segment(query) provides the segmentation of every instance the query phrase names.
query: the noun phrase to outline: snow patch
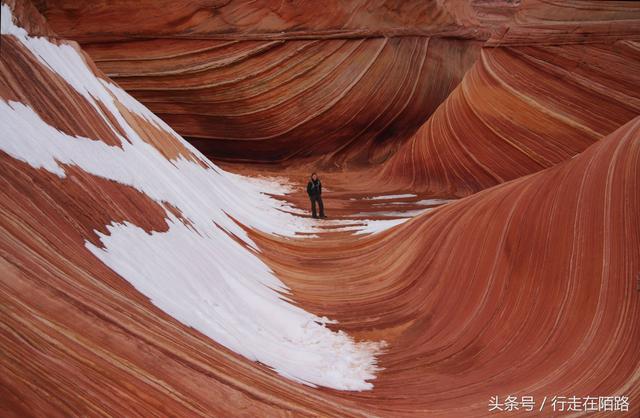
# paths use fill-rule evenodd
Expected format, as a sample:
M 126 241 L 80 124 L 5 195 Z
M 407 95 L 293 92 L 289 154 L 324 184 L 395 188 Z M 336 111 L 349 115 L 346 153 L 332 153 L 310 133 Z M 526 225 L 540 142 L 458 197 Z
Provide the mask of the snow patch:
M 379 220 L 368 220 L 364 226 L 356 231 L 355 234 L 375 234 L 387 230 L 403 223 L 409 220 L 411 218 L 399 218 L 401 219 Z
M 354 198 L 350 199 L 351 200 L 389 200 L 406 198 L 410 198 L 417 197 L 417 195 L 413 194 L 398 194 L 394 195 L 383 195 L 370 197 L 366 197 L 358 199 Z
M 429 206 L 433 206 L 446 204 L 450 202 L 454 201 L 454 199 L 448 200 L 450 199 L 424 199 L 426 200 L 413 201 L 391 202 L 377 203 L 373 203 L 373 206 L 401 205 L 410 205 Z
M 415 204 L 420 205 L 430 206 L 439 205 L 443 205 L 456 200 L 454 199 L 424 199 L 426 200 L 421 200 L 416 202 Z
M 270 196 L 287 193 L 287 187 L 268 179 L 250 179 L 223 171 L 207 159 L 146 108 L 114 84 L 96 77 L 76 50 L 68 45 L 54 45 L 44 38 L 31 37 L 22 29 L 13 24 L 10 7 L 2 4 L 2 34 L 16 36 L 42 63 L 62 77 L 95 107 L 108 123 L 102 107 L 111 114 L 124 130 L 125 138 L 114 129 L 122 147 L 115 147 L 98 140 L 68 135 L 47 124 L 29 107 L 20 103 L 0 100 L 0 149 L 17 159 L 65 178 L 65 165 L 75 165 L 88 173 L 132 187 L 159 203 L 168 202 L 179 210 L 192 227 L 185 225 L 170 212 L 165 212 L 169 231 L 148 233 L 132 223 L 115 223 L 108 226 L 108 234 L 99 234 L 104 249 L 87 242 L 86 246 L 92 253 L 148 297 L 154 304 L 186 325 L 191 326 L 223 345 L 252 360 L 266 364 L 283 376 L 311 386 L 323 386 L 345 390 L 369 390 L 377 370 L 376 357 L 385 343 L 356 342 L 346 334 L 326 328 L 327 318 L 320 318 L 291 304 L 279 292 L 287 293 L 288 289 L 256 255 L 255 245 L 244 230 L 230 216 L 242 224 L 267 233 L 288 236 L 319 231 L 315 221 L 286 213 L 290 206 Z M 205 167 L 179 156 L 168 161 L 155 147 L 141 139 L 118 110 L 117 102 L 171 134 L 204 163 Z M 230 238 L 225 231 L 238 237 L 253 250 Z
M 366 212 L 362 212 L 351 215 L 351 217 L 361 217 L 374 216 L 379 217 L 410 218 L 430 211 L 436 208 L 428 208 L 424 209 L 420 209 L 401 211 L 384 211 Z

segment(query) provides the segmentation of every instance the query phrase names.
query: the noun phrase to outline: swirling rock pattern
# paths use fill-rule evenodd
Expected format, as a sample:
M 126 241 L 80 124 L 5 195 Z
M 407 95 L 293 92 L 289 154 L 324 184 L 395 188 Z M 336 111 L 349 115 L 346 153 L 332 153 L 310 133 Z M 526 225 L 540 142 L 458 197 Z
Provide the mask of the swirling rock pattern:
M 363 338 L 382 335 L 390 343 L 373 391 L 360 394 L 357 399 L 371 412 L 385 416 L 482 416 L 487 413 L 487 394 L 528 393 L 540 400 L 549 394 L 571 393 L 581 397 L 593 393 L 629 393 L 632 398 L 640 396 L 638 341 L 640 337 L 640 294 L 635 287 L 640 268 L 640 191 L 640 116 L 570 160 L 543 171 L 486 190 L 416 218 L 385 234 L 364 240 L 332 241 L 330 249 L 313 244 L 295 246 L 264 237 L 265 258 L 293 286 L 296 299 L 311 310 L 337 318 L 342 328 Z M 629 416 L 640 409 L 637 404 Z
M 398 146 L 397 138 L 407 138 L 448 94 L 474 59 L 478 49 L 477 42 L 434 40 L 420 37 L 374 38 L 352 40 L 226 41 L 168 41 L 162 40 L 119 42 L 117 51 L 109 44 L 84 45 L 101 69 L 208 155 L 226 159 L 242 159 L 260 161 L 280 161 L 312 156 L 338 155 L 330 160 L 382 161 Z M 174 88 L 179 78 L 181 88 Z
M 575 155 L 640 113 L 640 43 L 629 41 L 619 41 L 610 45 L 575 45 L 484 48 L 478 61 L 465 76 L 462 82 L 428 121 L 385 165 L 382 177 L 398 186 L 410 184 L 412 188 L 450 195 L 463 195 L 552 166 Z
M 7 1 L 22 28 L 79 52 L 99 83 L 109 81 L 102 68 L 179 130 L 208 134 L 194 143 L 213 154 L 229 159 L 289 162 L 288 168 L 270 167 L 273 173 L 296 176 L 310 167 L 339 165 L 359 170 L 328 173 L 327 207 L 345 216 L 372 204 L 357 198 L 364 190 L 416 192 L 432 197 L 467 197 L 422 214 L 393 229 L 366 237 L 330 231 L 315 239 L 291 239 L 242 226 L 260 251 L 255 253 L 292 291 L 290 298 L 307 311 L 339 320 L 335 327 L 360 340 L 385 340 L 388 344 L 371 391 L 349 392 L 304 386 L 238 354 L 167 314 L 88 250 L 87 243 L 100 246 L 109 224 L 131 222 L 147 233 L 162 234 L 170 229 L 169 213 L 187 227 L 190 221 L 174 206 L 150 198 L 138 188 L 89 173 L 74 163 L 64 163 L 65 178 L 0 152 L 0 406 L 6 416 L 485 416 L 490 395 L 630 396 L 629 417 L 640 414 L 640 217 L 640 75 L 635 4 L 592 2 L 524 2 L 506 7 L 500 2 L 474 1 L 454 9 L 439 2 L 426 2 L 420 14 L 417 2 L 333 3 L 328 14 L 268 2 L 224 3 L 212 15 L 208 3 L 166 2 L 166 12 L 141 21 L 137 40 L 130 28 L 137 2 L 84 6 L 85 2 L 15 1 Z M 71 137 L 85 137 L 122 150 L 128 128 L 171 163 L 183 159 L 209 168 L 208 163 L 167 128 L 153 123 L 115 99 L 119 120 L 108 107 L 95 108 L 89 98 L 36 57 L 13 36 L 3 33 L 0 66 L 0 104 L 19 103 L 29 107 L 48 125 Z M 64 27 L 90 51 L 55 36 L 46 21 L 65 36 Z M 111 17 L 109 31 L 96 33 L 97 20 Z M 5 123 L 0 144 L 10 144 L 12 132 Z M 307 204 L 303 191 L 288 197 L 293 203 Z M 306 129 L 283 131 L 310 117 Z M 257 173 L 255 165 L 241 165 L 237 171 Z M 193 119 L 215 102 L 217 111 Z M 335 100 L 324 115 L 317 107 Z
M 2 381 L 0 403 L 6 416 L 155 415 L 201 416 L 216 415 L 276 416 L 324 409 L 336 415 L 344 406 L 328 405 L 308 387 L 278 377 L 272 370 L 247 360 L 166 314 L 97 258 L 91 246 L 102 246 L 104 235 L 113 235 L 112 225 L 128 222 L 150 235 L 167 233 L 171 222 L 167 217 L 169 213 L 187 227 L 194 224 L 167 202 L 156 200 L 139 188 L 144 173 L 133 186 L 114 180 L 86 171 L 79 160 L 48 164 L 35 149 L 16 159 L 20 129 L 30 131 L 34 126 L 20 125 L 16 109 L 33 109 L 34 117 L 50 128 L 45 134 L 61 137 L 67 146 L 85 147 L 94 141 L 107 150 L 121 151 L 134 135 L 159 152 L 167 163 L 179 165 L 188 160 L 191 171 L 205 161 L 172 132 L 140 115 L 141 109 L 130 110 L 131 104 L 114 99 L 115 111 L 104 96 L 98 102 L 82 88 L 90 83 L 105 87 L 107 80 L 73 44 L 58 40 L 64 60 L 48 54 L 54 46 L 45 39 L 31 39 L 27 49 L 19 36 L 3 32 L 12 20 L 3 21 L 0 101 L 3 121 L 1 164 L 2 179 L 0 212 L 0 296 L 2 316 L 0 336 Z M 34 24 L 34 33 L 46 33 L 44 26 L 37 31 L 38 15 L 26 4 L 9 4 L 22 28 Z M 27 73 L 35 83 L 25 83 L 20 77 Z M 94 136 L 82 139 L 77 131 Z M 255 382 L 265 379 L 262 390 Z M 5 20 L 9 9 L 2 4 Z M 120 167 L 135 171 L 142 167 Z M 299 400 L 288 400 L 287 392 Z M 81 61 L 66 60 L 78 56 Z
M 206 154 L 219 159 L 265 162 L 289 162 L 307 157 L 324 158 L 327 166 L 382 161 L 391 155 L 401 141 L 411 135 L 447 96 L 475 60 L 480 44 L 474 40 L 444 38 L 432 39 L 424 34 L 461 34 L 470 30 L 461 24 L 472 18 L 463 3 L 456 7 L 438 2 L 332 2 L 320 8 L 310 3 L 290 4 L 286 2 L 265 1 L 250 3 L 151 3 L 128 2 L 89 5 L 82 2 L 40 2 L 39 7 L 58 33 L 79 41 L 101 69 Z M 141 10 L 154 17 L 135 21 L 115 17 L 133 15 Z M 115 16 L 110 24 L 105 24 L 105 15 Z
M 631 3 L 589 1 L 554 2 L 533 0 L 519 2 L 501 1 L 442 2 L 438 1 L 328 1 L 321 10 L 314 5 L 265 0 L 257 2 L 146 2 L 90 3 L 65 0 L 43 0 L 35 3 L 58 33 L 78 41 L 106 73 L 210 157 L 228 160 L 296 163 L 312 161 L 324 168 L 364 166 L 385 161 L 430 117 L 477 59 L 474 72 L 465 83 L 466 101 L 476 108 L 485 102 L 481 89 L 499 82 L 507 94 L 520 96 L 520 102 L 529 100 L 531 85 L 536 85 L 539 95 L 560 96 L 564 101 L 585 100 L 595 107 L 612 83 L 601 82 L 608 72 L 627 83 L 614 85 L 612 94 L 624 109 L 609 125 L 614 128 L 630 119 L 629 114 L 637 111 L 637 46 L 640 8 Z M 493 166 L 473 175 L 475 185 L 461 185 L 461 194 L 559 161 L 572 152 L 582 151 L 595 132 L 587 132 L 585 139 L 573 138 L 567 149 L 548 156 L 509 157 L 518 165 L 528 158 L 538 158 L 534 164 L 511 173 L 493 173 Z M 536 112 L 560 114 L 551 99 L 520 110 L 537 118 Z M 453 129 L 472 128 L 475 136 L 491 136 L 486 127 L 455 123 Z M 487 39 L 486 46 L 508 47 L 485 52 L 479 61 L 478 46 Z M 452 97 L 447 105 L 455 113 L 463 111 Z M 510 117 L 507 108 L 493 113 L 492 118 Z M 512 126 L 504 131 L 510 136 L 522 135 L 521 130 Z M 547 49 L 517 48 L 528 45 L 554 45 Z M 465 138 L 464 147 L 484 147 L 483 141 L 468 144 Z M 572 96 L 593 88 L 593 95 Z M 424 137 L 429 128 L 424 127 L 417 136 Z M 422 173 L 412 173 L 422 185 Z M 471 149 L 471 158 L 484 159 Z M 591 48 L 572 45 L 600 44 Z M 457 190 L 459 185 L 449 185 L 449 191 Z M 140 19 L 121 18 L 142 14 Z M 561 85 L 564 78 L 573 85 Z M 500 105 L 511 106 L 507 99 Z
M 100 1 L 90 4 L 75 0 L 35 0 L 35 4 L 55 30 L 61 34 L 57 28 L 63 28 L 66 35 L 80 40 L 99 39 L 103 40 L 126 37 L 206 37 L 213 38 L 238 37 L 257 38 L 359 37 L 372 35 L 421 34 L 465 35 L 473 31 L 477 25 L 472 6 L 464 2 L 451 3 L 434 0 L 421 1 L 375 0 L 358 0 L 346 2 L 339 0 L 327 0 L 320 8 L 316 3 L 302 2 L 281 2 L 276 0 L 240 1 L 201 0 L 193 2 L 175 2 L 167 0 L 158 2 L 125 0 L 114 4 L 108 1 Z M 108 22 L 104 22 L 107 16 L 114 17 Z M 126 16 L 137 19 L 122 19 Z M 97 22 L 104 23 L 96 27 Z
M 501 30 L 494 31 L 488 44 L 512 45 L 598 43 L 610 43 L 623 39 L 638 40 L 638 25 L 640 21 L 640 8 L 632 2 L 615 1 L 611 2 L 602 2 L 595 0 L 571 0 L 567 1 L 543 0 L 523 0 L 513 7 L 507 7 L 506 19 L 504 13 L 505 8 L 494 2 L 480 2 L 481 20 L 502 24 Z M 500 20 L 494 19 L 501 11 L 502 15 Z M 505 19 L 509 24 L 504 25 Z

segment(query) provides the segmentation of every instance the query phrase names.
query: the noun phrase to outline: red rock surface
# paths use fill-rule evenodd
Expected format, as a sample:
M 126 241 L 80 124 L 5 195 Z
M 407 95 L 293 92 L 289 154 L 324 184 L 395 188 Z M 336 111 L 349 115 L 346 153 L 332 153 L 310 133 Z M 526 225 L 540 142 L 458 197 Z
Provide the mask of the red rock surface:
M 477 57 L 480 43 L 470 39 L 477 31 L 470 7 L 464 4 L 416 1 L 408 2 L 330 2 L 319 8 L 314 2 L 291 3 L 276 1 L 222 3 L 213 1 L 197 3 L 155 2 L 133 3 L 36 2 L 56 32 L 79 42 L 103 71 L 208 155 L 220 159 L 266 162 L 298 160 L 302 157 L 327 157 L 328 167 L 343 162 L 365 163 L 384 161 L 402 140 L 410 136 L 447 96 Z M 431 34 L 458 35 L 459 39 L 431 38 Z M 139 13 L 145 14 L 142 19 L 121 19 Z
M 612 87 L 633 97 L 614 97 L 628 107 L 610 124 L 614 127 L 629 120 L 629 112 L 637 112 L 637 88 L 629 93 L 628 88 L 637 86 L 638 45 L 625 43 L 639 40 L 640 8 L 629 2 L 462 1 L 382 1 L 326 2 L 321 9 L 311 2 L 293 3 L 266 0 L 257 2 L 144 2 L 134 1 L 91 3 L 63 0 L 43 0 L 35 3 L 57 33 L 78 41 L 105 72 L 209 156 L 219 159 L 265 162 L 298 162 L 302 157 L 321 158 L 325 167 L 364 165 L 383 162 L 432 114 L 475 62 L 479 72 L 494 70 L 493 82 L 504 83 L 528 97 L 530 87 L 517 85 L 538 80 L 538 94 L 564 96 L 569 102 L 584 89 L 606 96 L 610 84 L 599 82 L 610 71 L 628 83 Z M 483 100 L 480 74 L 466 85 L 482 97 L 468 97 L 473 102 Z M 512 46 L 486 53 L 477 61 L 480 42 L 488 39 L 491 46 Z M 559 161 L 558 155 L 540 157 L 537 166 Z M 558 113 L 553 104 L 542 103 L 542 113 Z M 548 49 L 514 48 L 531 44 L 553 45 Z M 581 78 L 566 75 L 581 65 Z M 599 105 L 598 98 L 586 97 L 592 107 Z M 495 178 L 513 178 L 500 173 L 488 173 Z M 568 76 L 573 86 L 561 85 Z M 599 44 L 590 48 L 569 46 Z M 551 78 L 553 86 L 540 85 Z M 530 78 L 517 78 L 526 73 Z
M 321 5 L 311 2 L 281 2 L 276 0 L 236 1 L 202 0 L 191 2 L 123 0 L 118 2 L 100 1 L 91 4 L 75 0 L 37 0 L 33 2 L 45 16 L 54 29 L 64 28 L 64 33 L 74 38 L 107 40 L 111 38 L 134 37 L 180 37 L 219 38 L 243 36 L 248 38 L 259 37 L 282 38 L 333 37 L 358 37 L 363 35 L 428 34 L 458 34 L 471 32 L 478 24 L 474 15 L 472 5 L 463 2 L 376 0 L 358 0 L 347 2 L 336 0 L 328 0 Z
M 640 113 L 640 42 L 618 41 L 612 44 L 567 45 L 483 48 L 479 59 L 466 74 L 462 82 L 422 127 L 388 162 L 382 171 L 381 180 L 390 182 L 398 186 L 448 195 L 465 195 L 554 165 L 579 153 Z
M 640 261 L 640 186 L 640 116 L 574 158 L 540 172 L 486 190 L 416 218 L 387 233 L 364 240 L 336 240 L 321 244 L 294 245 L 265 238 L 265 257 L 293 288 L 296 299 L 315 312 L 337 318 L 343 329 L 362 338 L 383 337 L 389 342 L 388 352 L 381 358 L 384 369 L 377 377 L 374 390 L 356 396 L 367 412 L 387 416 L 482 416 L 487 413 L 487 394 L 529 394 L 540 400 L 549 394 L 569 393 L 582 397 L 594 393 L 629 393 L 634 400 L 640 395 L 638 376 L 640 327 L 640 293 L 636 290 Z M 638 413 L 640 405 L 636 405 L 628 416 Z
M 217 158 L 262 161 L 282 161 L 311 156 L 317 157 L 330 155 L 332 160 L 382 161 L 396 148 L 399 138 L 407 138 L 450 92 L 477 56 L 479 45 L 473 41 L 444 40 L 419 37 L 342 40 L 241 41 L 232 43 L 215 40 L 159 40 L 118 42 L 116 51 L 112 44 L 88 44 L 84 46 L 104 71 L 205 153 Z M 177 91 L 175 86 L 178 79 L 181 87 Z
M 317 239 L 295 240 L 250 231 L 264 260 L 293 291 L 293 299 L 308 311 L 340 320 L 340 328 L 361 339 L 385 339 L 389 345 L 373 390 L 360 393 L 311 388 L 285 379 L 261 364 L 251 362 L 168 316 L 90 253 L 84 244 L 113 221 L 129 221 L 148 231 L 165 231 L 167 225 L 162 206 L 135 189 L 68 166 L 65 179 L 0 153 L 0 406 L 5 416 L 484 416 L 492 395 L 630 396 L 629 417 L 640 413 L 640 172 L 640 81 L 637 5 L 625 2 L 525 2 L 508 6 L 503 2 L 475 1 L 450 11 L 437 2 L 371 2 L 333 3 L 325 9 L 274 6 L 280 2 L 226 3 L 210 12 L 209 3 L 166 2 L 151 10 L 139 2 L 103 3 L 36 1 L 35 5 L 58 34 L 78 39 L 96 61 L 95 76 L 106 79 L 105 71 L 175 127 L 212 155 L 251 161 L 289 161 L 268 170 L 295 178 L 309 167 L 358 164 L 359 170 L 328 173 L 327 207 L 342 215 L 368 208 L 365 200 L 348 205 L 349 198 L 382 190 L 419 192 L 431 196 L 469 196 L 382 233 L 363 238 L 331 231 Z M 39 62 L 12 36 L 2 35 L 0 97 L 30 105 L 44 121 L 64 132 L 120 145 L 102 116 L 57 75 Z M 123 109 L 135 131 L 167 157 L 197 158 L 170 135 Z M 9 1 L 22 26 L 32 34 L 55 36 L 30 2 Z M 235 168 L 246 173 L 263 172 L 250 164 Z M 324 113 L 318 109 L 347 93 Z M 297 67 L 314 63 L 317 74 Z M 293 195 L 292 201 L 306 205 L 305 196 Z M 332 72 L 342 49 L 345 61 Z M 202 109 L 212 112 L 196 120 Z

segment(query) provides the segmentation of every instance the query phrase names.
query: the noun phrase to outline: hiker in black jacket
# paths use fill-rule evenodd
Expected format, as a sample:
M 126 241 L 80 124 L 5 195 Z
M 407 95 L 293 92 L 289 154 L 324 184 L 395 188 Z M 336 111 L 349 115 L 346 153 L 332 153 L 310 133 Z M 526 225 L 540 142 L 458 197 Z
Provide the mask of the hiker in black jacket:
M 307 186 L 307 192 L 311 201 L 312 207 L 312 218 L 318 218 L 316 210 L 316 202 L 318 203 L 320 214 L 320 218 L 325 218 L 323 202 L 321 196 L 322 190 L 322 186 L 320 180 L 315 172 L 311 174 L 311 178 Z

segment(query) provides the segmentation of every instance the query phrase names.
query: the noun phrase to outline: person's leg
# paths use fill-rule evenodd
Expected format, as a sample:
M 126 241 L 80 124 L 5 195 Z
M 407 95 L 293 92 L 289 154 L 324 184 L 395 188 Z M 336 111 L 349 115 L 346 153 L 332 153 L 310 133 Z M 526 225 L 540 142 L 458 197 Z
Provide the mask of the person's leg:
M 324 210 L 323 202 L 321 197 L 318 197 L 318 203 L 319 207 L 320 217 L 325 217 Z
M 312 210 L 312 216 L 313 218 L 317 218 L 316 205 L 316 200 L 313 198 L 311 198 Z

